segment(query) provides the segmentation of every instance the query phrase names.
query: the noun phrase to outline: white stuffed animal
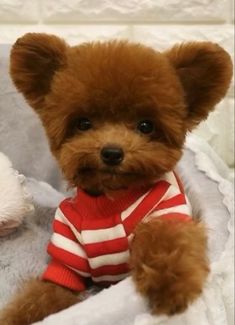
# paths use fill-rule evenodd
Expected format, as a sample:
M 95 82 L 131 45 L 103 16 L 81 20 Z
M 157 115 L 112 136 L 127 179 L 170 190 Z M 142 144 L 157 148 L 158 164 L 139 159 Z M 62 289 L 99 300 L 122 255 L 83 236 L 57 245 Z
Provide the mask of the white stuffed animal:
M 22 222 L 24 217 L 33 209 L 32 199 L 29 193 L 27 193 L 25 185 L 25 177 L 12 168 L 12 164 L 8 158 L 4 154 L 0 152 L 0 237 L 4 236 L 9 234 L 19 227 Z

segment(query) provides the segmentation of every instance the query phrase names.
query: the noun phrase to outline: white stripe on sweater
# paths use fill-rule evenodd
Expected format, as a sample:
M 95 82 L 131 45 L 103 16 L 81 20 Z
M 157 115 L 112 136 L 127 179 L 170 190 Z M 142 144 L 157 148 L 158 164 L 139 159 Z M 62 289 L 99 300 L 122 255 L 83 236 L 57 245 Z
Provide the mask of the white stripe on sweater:
M 68 252 L 83 258 L 87 259 L 87 256 L 82 247 L 79 243 L 75 243 L 75 242 L 57 233 L 53 233 L 51 240 L 51 243 L 58 248 L 60 248 Z
M 92 258 L 89 258 L 89 263 L 92 269 L 95 269 L 102 266 L 113 265 L 118 265 L 123 263 L 127 263 L 129 258 L 129 250 L 128 250 L 119 253 L 107 254 Z
M 130 274 L 128 273 L 121 273 L 123 274 L 113 275 L 107 275 L 96 277 L 92 277 L 92 280 L 95 282 L 114 282 L 119 281 L 125 278 Z
M 151 218 L 153 217 L 157 217 L 161 216 L 165 214 L 172 213 L 178 213 L 190 215 L 190 211 L 189 207 L 185 204 L 181 205 L 180 205 L 172 207 L 159 210 L 153 212 L 150 216 Z
M 81 233 L 84 245 L 85 244 L 96 243 L 106 241 L 124 237 L 126 237 L 125 231 L 123 225 L 121 224 L 116 225 L 116 226 L 104 229 L 86 230 L 82 230 Z

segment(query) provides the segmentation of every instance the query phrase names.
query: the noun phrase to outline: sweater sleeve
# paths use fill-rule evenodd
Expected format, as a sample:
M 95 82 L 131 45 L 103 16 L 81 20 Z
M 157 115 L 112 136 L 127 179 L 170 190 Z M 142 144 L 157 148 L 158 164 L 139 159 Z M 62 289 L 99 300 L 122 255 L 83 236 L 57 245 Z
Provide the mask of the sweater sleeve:
M 80 291 L 85 290 L 84 277 L 89 276 L 89 269 L 87 257 L 80 241 L 80 233 L 67 218 L 66 216 L 68 204 L 62 203 L 56 212 L 53 224 L 53 234 L 50 242 L 48 246 L 47 251 L 51 258 L 51 261 L 43 274 L 42 279 L 51 281 L 73 290 Z
M 50 281 L 67 288 L 76 291 L 80 291 L 78 292 L 85 290 L 85 287 L 84 282 L 82 277 L 77 274 L 69 268 L 56 260 L 51 260 L 42 276 L 42 280 Z

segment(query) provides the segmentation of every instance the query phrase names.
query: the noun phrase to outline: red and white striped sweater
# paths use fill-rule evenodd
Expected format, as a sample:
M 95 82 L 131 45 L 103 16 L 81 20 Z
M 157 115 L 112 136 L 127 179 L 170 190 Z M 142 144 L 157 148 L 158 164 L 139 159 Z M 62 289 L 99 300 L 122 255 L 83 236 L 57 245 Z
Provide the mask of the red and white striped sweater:
M 152 187 L 149 191 L 139 190 L 128 193 L 124 197 L 113 200 L 104 196 L 92 197 L 79 189 L 75 198 L 69 198 L 64 200 L 57 209 L 53 226 L 54 232 L 48 247 L 48 252 L 52 259 L 43 275 L 43 279 L 51 281 L 74 290 L 80 291 L 85 289 L 84 278 L 90 277 L 95 283 L 111 283 L 116 282 L 126 277 L 129 271 L 128 261 L 129 257 L 129 245 L 132 238 L 135 227 L 139 222 L 146 222 L 152 218 L 161 216 L 170 213 L 176 213 L 180 217 L 187 220 L 191 214 L 191 210 L 178 179 L 174 173 L 168 173 Z

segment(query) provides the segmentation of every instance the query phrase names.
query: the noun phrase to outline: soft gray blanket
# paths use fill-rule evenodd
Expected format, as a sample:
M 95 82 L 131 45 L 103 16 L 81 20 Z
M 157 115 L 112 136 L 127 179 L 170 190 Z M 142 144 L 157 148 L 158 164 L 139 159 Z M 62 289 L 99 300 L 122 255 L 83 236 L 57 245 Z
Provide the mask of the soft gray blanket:
M 30 277 L 34 277 L 41 274 L 47 262 L 46 247 L 48 241 L 50 237 L 52 220 L 54 215 L 55 208 L 63 198 L 63 195 L 56 191 L 50 185 L 29 178 L 26 183 L 27 189 L 33 196 L 35 211 L 26 217 L 23 223 L 16 232 L 6 237 L 0 238 L 0 308 L 5 304 L 15 291 L 16 287 L 21 283 L 23 279 Z

